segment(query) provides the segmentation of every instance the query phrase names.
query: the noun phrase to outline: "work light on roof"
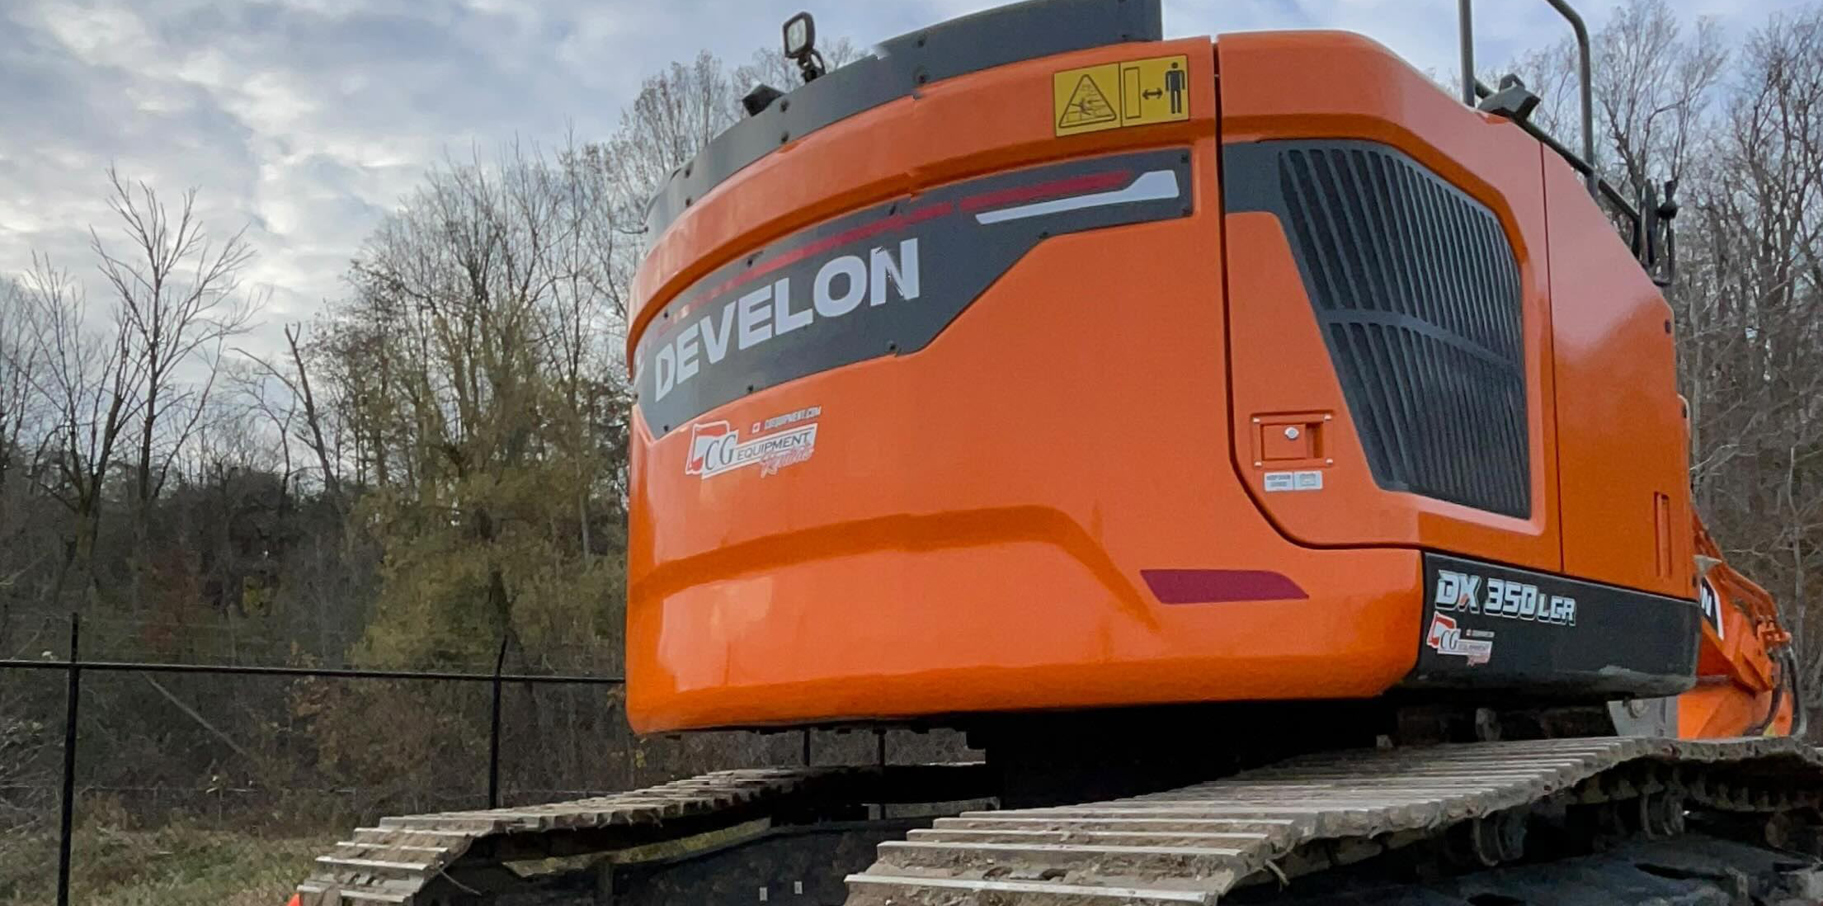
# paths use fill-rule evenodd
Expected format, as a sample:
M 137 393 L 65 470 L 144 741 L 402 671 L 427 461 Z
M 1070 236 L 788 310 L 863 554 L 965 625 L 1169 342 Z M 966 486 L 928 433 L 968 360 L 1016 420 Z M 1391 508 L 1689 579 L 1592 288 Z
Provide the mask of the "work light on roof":
M 805 82 L 809 82 L 825 73 L 826 67 L 822 58 L 815 48 L 815 29 L 813 17 L 807 12 L 800 12 L 786 21 L 783 28 L 784 55 L 797 63 Z

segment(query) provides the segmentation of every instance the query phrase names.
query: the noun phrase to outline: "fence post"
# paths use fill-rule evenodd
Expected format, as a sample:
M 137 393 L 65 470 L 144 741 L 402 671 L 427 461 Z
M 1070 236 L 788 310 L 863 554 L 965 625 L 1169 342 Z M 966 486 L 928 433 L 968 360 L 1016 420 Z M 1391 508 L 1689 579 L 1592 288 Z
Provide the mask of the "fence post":
M 72 612 L 71 617 L 67 675 L 65 736 L 63 753 L 57 906 L 68 906 L 70 893 L 74 798 L 74 779 L 80 675 L 79 646 L 79 615 Z
M 492 680 L 492 699 L 488 795 L 488 809 L 499 808 L 499 775 L 502 691 L 502 675 L 508 640 L 503 636 L 500 645 Z

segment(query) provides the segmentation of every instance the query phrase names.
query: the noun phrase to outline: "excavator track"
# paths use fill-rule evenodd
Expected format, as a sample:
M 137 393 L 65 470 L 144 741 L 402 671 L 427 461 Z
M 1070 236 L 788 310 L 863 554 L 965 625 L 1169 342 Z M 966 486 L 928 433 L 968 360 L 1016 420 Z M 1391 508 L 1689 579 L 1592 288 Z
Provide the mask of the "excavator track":
M 1597 738 L 1465 744 L 1314 755 L 1163 793 L 1064 807 L 966 813 L 879 848 L 879 861 L 863 873 L 848 876 L 849 906 L 992 904 L 999 906 L 1212 904 L 1244 883 L 1276 883 L 1371 859 L 1403 846 L 1459 834 L 1467 857 L 1488 867 L 1520 857 L 1526 809 L 1637 801 L 1643 833 L 1666 836 L 1681 830 L 1685 807 L 1764 814 L 1817 806 L 1823 793 L 1823 759 L 1809 746 L 1788 737 L 1695 742 L 1644 738 Z
M 297 887 L 303 906 L 338 906 L 343 903 L 416 904 L 439 879 L 450 878 L 450 870 L 463 860 L 504 842 L 521 849 L 529 843 L 545 856 L 559 855 L 591 832 L 621 836 L 628 842 L 642 842 L 661 826 L 676 826 L 704 816 L 728 817 L 760 807 L 773 807 L 836 775 L 836 769 L 758 769 L 718 772 L 608 796 L 529 807 L 450 812 L 383 818 L 376 827 L 357 828 L 351 839 L 337 843 L 333 852 L 316 858 L 317 871 Z
M 848 906 L 1017 906 L 1212 904 L 1246 886 L 1290 883 L 1422 844 L 1437 847 L 1466 867 L 1489 867 L 1517 860 L 1526 850 L 1525 829 L 1533 819 L 1560 819 L 1578 811 L 1623 818 L 1621 831 L 1652 838 L 1678 834 L 1688 811 L 1761 817 L 1823 806 L 1823 756 L 1790 737 L 1703 741 L 1617 737 L 1457 744 L 1311 755 L 1162 793 L 1061 807 L 963 812 L 879 845 L 871 868 L 846 876 Z M 504 863 L 580 855 L 605 857 L 683 840 L 710 840 L 735 828 L 839 814 L 861 802 L 956 800 L 978 795 L 988 775 L 978 766 L 776 768 L 720 772 L 611 796 L 538 806 L 386 818 L 339 844 L 298 889 L 303 906 L 379 903 L 589 902 L 588 898 L 526 900 Z M 594 902 L 622 902 L 598 891 Z
M 517 893 L 522 881 L 505 864 L 659 848 L 666 856 L 689 852 L 688 840 L 714 846 L 740 830 L 777 821 L 802 821 L 846 813 L 863 803 L 980 799 L 986 778 L 981 764 L 876 767 L 852 766 L 747 769 L 716 772 L 601 797 L 530 806 L 389 817 L 355 832 L 315 861 L 315 871 L 296 888 L 300 906 L 338 906 L 360 904 L 442 904 L 488 902 L 499 895 Z

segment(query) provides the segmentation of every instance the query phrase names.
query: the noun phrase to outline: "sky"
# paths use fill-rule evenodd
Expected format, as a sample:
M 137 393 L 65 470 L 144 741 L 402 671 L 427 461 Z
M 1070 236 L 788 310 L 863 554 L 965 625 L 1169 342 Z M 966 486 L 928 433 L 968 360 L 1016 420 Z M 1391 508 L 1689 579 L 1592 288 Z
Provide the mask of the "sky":
M 0 273 L 24 271 L 35 250 L 84 277 L 98 294 L 88 230 L 114 230 L 105 202 L 109 164 L 172 198 L 194 186 L 211 233 L 222 237 L 244 226 L 258 256 L 247 280 L 268 295 L 261 326 L 244 344 L 258 353 L 273 350 L 284 323 L 307 320 L 345 290 L 340 278 L 363 238 L 434 163 L 491 151 L 513 140 L 552 147 L 572 133 L 581 142 L 607 136 L 644 75 L 705 48 L 733 64 L 778 41 L 779 23 L 803 7 L 815 13 L 823 37 L 848 36 L 861 46 L 998 3 L 993 0 L 127 0 L 0 0 Z M 1370 34 L 1425 70 L 1455 70 L 1455 0 L 1165 0 L 1165 28 L 1171 37 L 1260 29 L 1339 28 Z M 1477 5 L 1478 61 L 1486 65 L 1558 39 L 1568 31 L 1543 0 L 1483 0 Z M 1668 0 L 1686 22 L 1713 15 L 1733 41 L 1764 23 L 1770 12 L 1798 8 L 1804 0 Z M 1592 29 L 1600 27 L 1612 5 L 1581 2 Z

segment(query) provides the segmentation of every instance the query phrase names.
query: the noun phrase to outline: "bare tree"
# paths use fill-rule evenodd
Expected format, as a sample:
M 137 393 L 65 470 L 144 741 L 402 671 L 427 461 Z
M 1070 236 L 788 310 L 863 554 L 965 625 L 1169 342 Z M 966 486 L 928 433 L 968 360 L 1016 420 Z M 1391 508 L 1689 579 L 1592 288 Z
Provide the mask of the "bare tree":
M 290 368 L 289 372 L 262 357 L 243 349 L 235 350 L 258 368 L 257 379 L 250 378 L 240 381 L 240 391 L 253 407 L 265 415 L 278 433 L 280 445 L 286 448 L 285 459 L 289 460 L 289 441 L 293 436 L 303 442 L 316 459 L 321 483 L 331 504 L 339 510 L 341 503 L 340 475 L 335 452 L 325 439 L 324 414 L 317 402 L 300 342 L 302 333 L 296 324 L 284 327 Z M 266 377 L 279 382 L 285 392 L 285 399 L 276 402 L 263 384 Z M 293 426 L 300 414 L 303 424 Z
M 296 382 L 288 385 L 302 405 L 308 435 L 306 442 L 317 458 L 325 490 L 332 504 L 340 508 L 341 494 L 339 471 L 333 454 L 325 439 L 322 414 L 310 383 L 309 375 L 299 343 L 299 331 L 295 325 L 288 325 L 285 330 L 291 360 L 295 370 Z
M 22 445 L 27 424 L 33 417 L 31 410 L 36 400 L 32 390 L 40 352 L 32 342 L 26 290 L 15 280 L 0 279 L 0 527 L 5 525 L 10 500 L 8 492 L 29 455 Z M 0 569 L 0 582 L 4 582 L 4 571 Z
M 130 184 L 110 167 L 110 207 L 119 220 L 123 248 L 118 251 L 91 229 L 91 247 L 99 260 L 99 268 L 115 298 L 131 354 L 144 374 L 137 403 L 137 446 L 134 473 L 135 498 L 141 513 L 158 493 L 175 456 L 206 410 L 223 342 L 244 331 L 258 307 L 241 293 L 243 272 L 255 255 L 241 230 L 218 244 L 211 241 L 197 212 L 195 189 L 185 191 L 173 213 L 147 183 Z M 183 369 L 193 365 L 201 368 L 187 383 L 178 378 Z
M 88 567 L 93 591 L 93 556 L 105 499 L 105 482 L 112 468 L 121 437 L 138 413 L 138 400 L 144 377 L 144 362 L 131 354 L 131 339 L 125 322 L 116 320 L 108 332 L 97 331 L 88 323 L 89 307 L 81 285 L 46 258 L 34 256 L 34 266 L 24 283 L 33 324 L 32 346 L 39 362 L 34 388 L 46 406 L 49 429 L 45 444 L 56 468 L 41 479 L 45 492 L 62 503 L 74 517 L 74 526 L 64 543 L 64 555 L 52 586 L 51 601 L 59 601 L 71 569 L 79 562 Z
M 674 63 L 664 72 L 646 79 L 629 107 L 622 111 L 619 128 L 606 145 L 605 158 L 615 185 L 626 204 L 642 210 L 646 200 L 675 168 L 693 157 L 708 142 L 738 119 L 740 91 L 715 56 L 704 50 L 691 64 Z M 627 222 L 643 219 L 628 215 Z
M 121 249 L 114 249 L 91 227 L 91 248 L 113 297 L 129 355 L 142 376 L 138 389 L 133 490 L 134 559 L 129 590 L 137 606 L 142 592 L 152 502 L 162 490 L 172 464 L 210 409 L 225 340 L 244 331 L 257 306 L 240 293 L 242 273 L 255 255 L 241 230 L 218 244 L 211 241 L 196 210 L 196 190 L 185 191 L 173 213 L 146 182 L 130 184 L 111 166 L 109 206 L 119 220 Z
M 224 463 L 275 473 L 282 496 L 288 496 L 299 471 L 293 460 L 292 445 L 302 399 L 287 379 L 258 358 L 247 354 L 243 361 L 226 361 L 222 369 L 227 387 L 232 391 L 221 406 L 230 410 L 213 418 L 197 433 L 197 472 L 212 469 L 219 473 Z M 197 474 L 192 482 L 200 484 L 220 477 Z
M 40 423 L 38 399 L 33 387 L 38 375 L 39 351 L 33 342 L 27 293 L 16 280 L 0 279 L 0 651 L 6 650 L 17 586 L 31 570 L 35 553 L 25 536 L 29 526 L 29 471 L 43 462 L 37 450 L 27 448 L 28 436 L 34 446 L 43 427 Z
M 1727 58 L 1714 20 L 1701 19 L 1687 35 L 1664 0 L 1634 0 L 1616 9 L 1613 17 L 1597 36 L 1596 103 L 1600 110 L 1607 145 L 1614 152 L 1621 182 L 1637 196 L 1649 185 L 1683 177 L 1697 127 L 1708 113 L 1709 100 Z

